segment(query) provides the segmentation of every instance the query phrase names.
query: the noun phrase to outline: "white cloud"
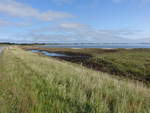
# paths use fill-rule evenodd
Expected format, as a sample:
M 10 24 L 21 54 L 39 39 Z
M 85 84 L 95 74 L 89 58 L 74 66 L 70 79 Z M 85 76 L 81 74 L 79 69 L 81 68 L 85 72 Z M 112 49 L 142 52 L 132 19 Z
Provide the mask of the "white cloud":
M 72 2 L 75 0 L 52 0 L 53 2 L 59 5 L 66 4 L 74 3 Z
M 88 34 L 86 33 L 105 34 L 109 34 L 119 36 L 126 36 L 136 34 L 137 32 L 141 32 L 140 30 L 132 29 L 97 29 L 92 27 L 92 26 L 84 24 L 76 23 L 72 23 L 68 22 L 66 23 L 62 23 L 58 25 L 55 27 L 51 27 L 51 31 L 53 29 L 59 31 L 67 31 L 65 32 L 69 31 L 78 33 L 82 33 L 83 35 L 83 33 Z
M 116 3 L 117 3 L 125 1 L 129 1 L 127 0 L 111 0 Z
M 84 24 L 76 23 L 66 22 L 68 23 L 62 23 L 55 28 L 60 29 L 69 30 L 73 30 L 77 31 L 90 29 L 90 26 Z
M 112 0 L 113 2 L 118 3 L 129 1 L 131 1 L 143 3 L 150 3 L 150 0 Z
M 13 0 L 9 0 L 3 1 L 5 0 L 0 0 L 0 13 L 5 14 L 10 16 L 19 17 L 24 17 L 38 19 L 42 21 L 52 21 L 57 19 L 70 18 L 74 17 L 74 16 L 68 13 L 64 12 L 54 11 L 50 10 L 43 12 L 26 4 L 20 3 Z
M 83 24 L 70 22 L 64 22 L 66 23 L 61 23 L 55 26 L 45 27 L 37 29 L 32 30 L 28 35 L 24 37 L 31 37 L 31 40 L 33 37 L 33 40 L 40 40 L 44 41 L 45 39 L 45 42 L 56 41 L 56 40 L 62 42 L 84 42 L 84 43 L 88 42 L 107 43 L 117 43 L 122 42 L 120 43 L 126 42 L 130 42 L 132 41 L 131 38 L 129 40 L 129 36 L 130 37 L 138 32 L 140 32 L 139 30 L 129 29 L 120 29 L 116 30 L 112 29 L 100 29 L 92 28 L 91 26 Z
M 39 33 L 44 32 L 51 32 L 49 31 L 54 32 L 79 32 L 91 30 L 91 27 L 88 25 L 78 23 L 68 22 L 64 22 L 66 23 L 61 23 L 53 26 L 43 27 L 31 30 L 33 31 L 31 32 L 41 32 Z
M 0 27 L 4 27 L 13 26 L 14 28 L 14 26 L 18 27 L 27 26 L 31 25 L 33 23 L 27 22 L 13 22 L 1 19 L 0 20 Z
M 0 27 L 6 26 L 10 26 L 8 25 L 13 24 L 9 22 L 4 20 L 0 20 Z

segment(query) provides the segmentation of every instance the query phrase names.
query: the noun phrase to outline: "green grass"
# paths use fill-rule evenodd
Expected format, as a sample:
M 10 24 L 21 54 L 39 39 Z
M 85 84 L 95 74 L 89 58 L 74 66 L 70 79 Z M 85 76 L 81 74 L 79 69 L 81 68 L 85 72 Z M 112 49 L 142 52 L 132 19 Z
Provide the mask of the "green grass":
M 150 90 L 144 86 L 140 83 L 134 83 L 130 81 L 120 80 L 113 78 L 108 74 L 91 70 L 78 65 L 56 60 L 56 59 L 44 57 L 33 53 L 24 51 L 18 48 L 10 48 L 6 49 L 0 57 L 0 113 L 150 113 Z
M 81 63 L 86 66 L 89 67 L 112 74 L 123 76 L 131 78 L 140 80 L 146 82 L 150 82 L 150 49 L 87 49 L 77 49 L 59 48 L 38 48 L 36 49 L 46 50 L 52 52 L 57 52 L 76 55 L 82 54 L 80 55 L 88 55 L 93 56 L 88 59 L 80 59 L 82 58 L 74 59 L 69 59 L 69 60 L 74 62 Z M 28 47 L 31 48 L 33 47 Z
M 137 79 L 141 80 L 150 81 L 150 50 L 148 49 L 137 49 L 133 50 L 120 50 L 117 52 L 111 53 L 97 54 L 88 61 L 96 64 L 102 68 L 104 70 L 110 73 L 117 74 L 117 75 L 121 75 Z

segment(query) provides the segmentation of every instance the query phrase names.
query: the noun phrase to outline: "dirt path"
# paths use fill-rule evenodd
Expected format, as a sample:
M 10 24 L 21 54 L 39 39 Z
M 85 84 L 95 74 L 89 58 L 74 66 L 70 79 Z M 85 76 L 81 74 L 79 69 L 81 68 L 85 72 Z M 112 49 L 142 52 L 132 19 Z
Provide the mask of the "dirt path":
M 5 47 L 0 47 L 0 55 L 1 53 Z

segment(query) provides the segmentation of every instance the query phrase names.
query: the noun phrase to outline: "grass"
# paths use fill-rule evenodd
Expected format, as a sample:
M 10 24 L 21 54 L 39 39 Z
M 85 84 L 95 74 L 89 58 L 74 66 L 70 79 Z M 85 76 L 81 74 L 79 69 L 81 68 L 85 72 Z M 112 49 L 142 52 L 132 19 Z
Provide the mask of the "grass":
M 142 80 L 149 81 L 150 83 L 150 50 L 148 49 L 136 49 L 134 50 L 125 50 L 119 51 L 115 53 L 111 53 L 107 54 L 106 53 L 99 55 L 94 56 L 90 61 L 96 64 L 102 68 L 104 70 L 105 70 L 110 73 L 114 74 L 121 75 L 137 79 Z
M 104 49 L 79 49 L 55 48 L 33 48 L 35 49 L 39 49 L 48 51 L 52 52 L 56 52 L 68 54 L 79 55 L 83 55 L 92 56 L 85 59 L 84 57 L 83 59 L 79 58 L 74 59 L 76 58 L 64 59 L 66 60 L 73 61 L 71 62 L 81 63 L 86 66 L 91 68 L 105 72 L 109 72 L 108 73 L 131 78 L 146 82 L 150 82 L 150 49 L 112 49 L 108 50 Z
M 9 49 L 5 49 L 3 53 L 0 57 L 0 113 L 150 113 L 150 90 L 140 83 L 134 83 L 130 81 L 120 80 L 113 78 L 108 74 L 103 73 L 94 71 L 78 65 L 63 61 L 59 61 L 55 59 L 45 57 L 29 52 L 23 50 L 18 48 L 13 48 L 9 47 Z

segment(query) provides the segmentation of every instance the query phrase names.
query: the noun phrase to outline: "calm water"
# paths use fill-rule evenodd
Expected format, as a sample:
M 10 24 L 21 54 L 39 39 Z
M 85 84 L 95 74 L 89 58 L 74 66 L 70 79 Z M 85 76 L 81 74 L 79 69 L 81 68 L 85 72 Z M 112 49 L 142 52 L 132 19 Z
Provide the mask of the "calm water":
M 31 52 L 36 53 L 40 53 L 47 56 L 56 57 L 54 56 L 59 57 L 69 57 L 69 56 L 64 54 L 58 53 L 50 52 L 39 50 L 30 50 Z
M 41 46 L 39 47 L 54 48 L 150 48 L 150 44 L 63 44 L 61 45 L 51 45 Z M 82 56 L 77 56 L 69 55 L 61 53 L 57 53 L 44 51 L 40 50 L 29 50 L 32 52 L 36 53 L 40 53 L 47 56 L 56 57 L 84 57 Z
M 60 53 L 49 52 L 42 50 L 36 50 L 32 49 L 34 50 L 28 50 L 34 53 L 40 53 L 46 56 L 55 57 L 72 57 L 70 58 L 77 57 L 75 58 L 79 57 L 83 57 L 82 58 L 84 57 L 87 58 L 87 56 L 77 55 L 71 55 Z
M 47 45 L 42 47 L 51 48 L 150 48 L 150 44 L 61 44 L 63 45 L 59 44 L 61 45 Z

